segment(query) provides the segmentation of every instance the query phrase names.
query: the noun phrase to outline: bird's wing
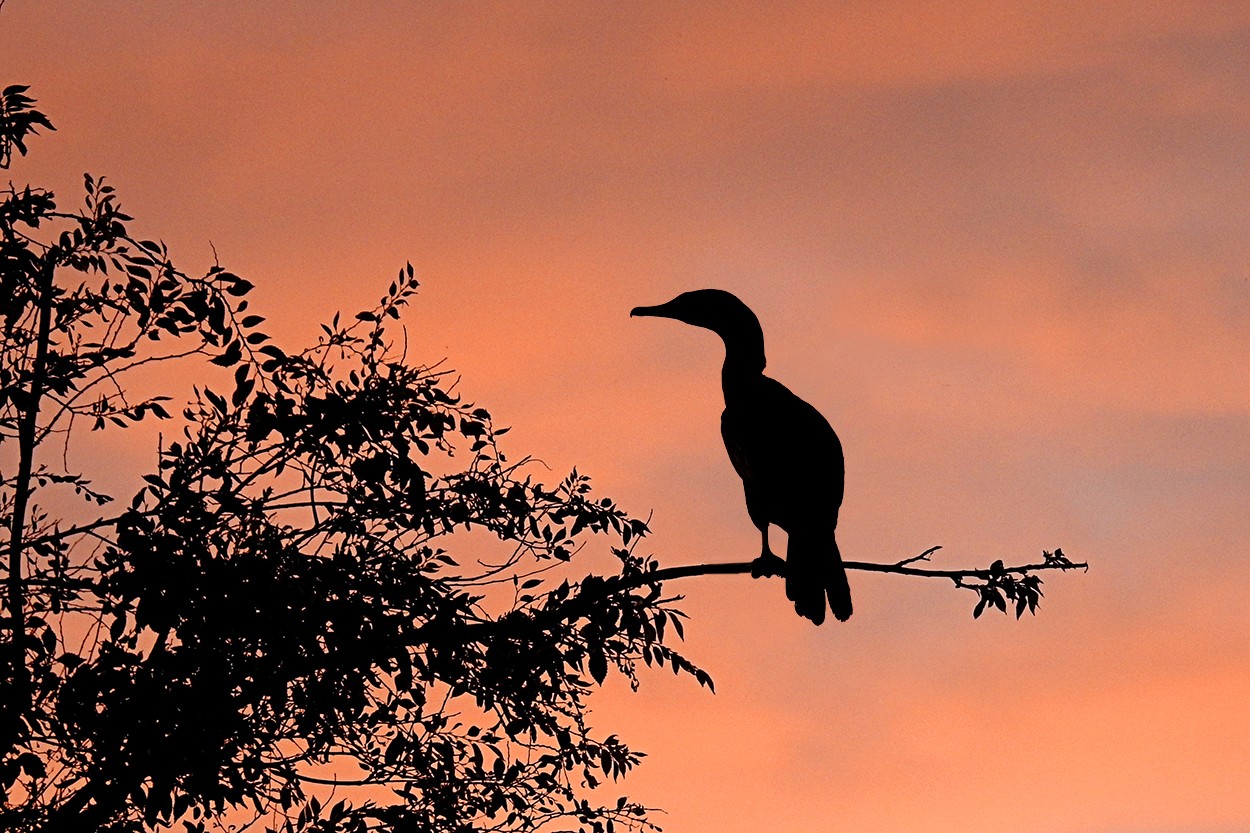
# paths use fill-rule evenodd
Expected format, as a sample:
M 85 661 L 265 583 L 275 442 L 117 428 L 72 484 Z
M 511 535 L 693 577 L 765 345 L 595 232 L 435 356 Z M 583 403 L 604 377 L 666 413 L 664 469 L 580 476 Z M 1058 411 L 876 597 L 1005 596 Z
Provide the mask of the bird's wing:
M 721 434 L 730 460 L 735 470 L 745 483 L 753 479 L 751 459 L 754 455 L 750 453 L 751 442 L 749 438 L 749 430 L 742 423 L 735 411 L 727 408 L 722 412 L 721 421 Z
M 844 462 L 840 441 L 828 422 L 819 411 L 771 378 L 762 377 L 747 396 L 738 398 L 727 407 L 722 417 L 722 432 L 727 450 L 736 470 L 743 479 L 768 485 L 770 491 L 783 491 L 785 500 L 811 504 L 812 508 L 841 506 L 844 488 Z

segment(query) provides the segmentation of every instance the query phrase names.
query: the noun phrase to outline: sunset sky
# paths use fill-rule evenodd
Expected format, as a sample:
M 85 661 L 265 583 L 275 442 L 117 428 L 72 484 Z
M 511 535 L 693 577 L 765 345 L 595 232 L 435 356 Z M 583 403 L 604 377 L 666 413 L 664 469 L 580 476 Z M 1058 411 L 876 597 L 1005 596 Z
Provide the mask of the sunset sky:
M 1250 2 L 922 2 L 915 0 L 742 3 L 173 2 L 9 0 L 0 11 L 0 85 L 24 83 L 57 127 L 6 173 L 77 201 L 84 170 L 113 181 L 140 237 L 161 237 L 188 271 L 220 263 L 257 284 L 252 303 L 285 344 L 314 340 L 318 321 L 371 304 L 406 260 L 424 281 L 408 323 L 414 358 L 456 366 L 464 393 L 513 427 L 504 450 L 541 457 L 555 480 L 574 465 L 635 515 L 655 511 L 650 547 L 667 564 L 749 560 L 759 547 L 719 435 L 721 348 L 714 335 L 667 320 L 628 318 L 629 309 L 703 286 L 730 289 L 757 311 L 765 331 L 770 373 L 827 415 L 846 447 L 847 488 L 838 537 L 847 559 L 892 562 L 940 543 L 939 567 L 1032 561 L 1057 546 L 1092 569 L 1048 578 L 1038 617 L 970 616 L 975 597 L 946 583 L 852 572 L 855 616 L 817 628 L 795 615 L 779 583 L 726 575 L 685 581 L 689 655 L 714 674 L 716 695 L 659 671 L 633 696 L 618 680 L 594 699 L 594 721 L 650 754 L 623 786 L 671 833 L 1244 833 L 1250 825 Z

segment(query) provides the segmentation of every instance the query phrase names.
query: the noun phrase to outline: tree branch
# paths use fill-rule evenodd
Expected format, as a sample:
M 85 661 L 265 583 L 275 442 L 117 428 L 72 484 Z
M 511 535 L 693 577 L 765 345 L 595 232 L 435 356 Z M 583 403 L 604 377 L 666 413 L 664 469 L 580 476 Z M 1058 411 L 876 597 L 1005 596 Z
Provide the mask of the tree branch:
M 1089 570 L 1086 562 L 1071 562 L 1057 549 L 1054 554 L 1045 553 L 1043 562 L 1005 567 L 1000 560 L 986 568 L 948 569 L 936 569 L 907 566 L 917 561 L 924 560 L 940 547 L 933 547 L 916 556 L 893 563 L 847 561 L 843 562 L 846 569 L 934 578 L 947 578 L 962 586 L 964 580 L 973 579 L 988 580 L 1007 574 L 1027 574 L 1050 570 L 1066 571 L 1076 569 Z M 697 564 L 663 568 L 606 582 L 613 590 L 623 590 L 650 585 L 673 579 L 716 574 L 750 574 L 753 562 L 728 562 L 723 563 Z
M 12 702 L 6 704 L 0 743 L 0 751 L 7 752 L 15 746 L 20 736 L 20 717 L 26 714 L 31 702 L 31 681 L 25 658 L 27 626 L 25 604 L 26 591 L 23 572 L 24 540 L 27 508 L 33 492 L 32 476 L 39 408 L 45 389 L 53 300 L 53 282 L 56 258 L 49 255 L 44 261 L 38 277 L 38 312 L 35 352 L 30 373 L 30 387 L 22 402 L 18 434 L 19 456 L 18 471 L 14 486 L 14 504 L 9 526 L 7 596 L 10 619 L 10 644 L 5 647 L 10 668 L 7 677 L 13 684 Z
M 1014 587 L 1027 583 L 1025 579 L 1009 579 L 1011 575 L 1025 576 L 1044 571 L 1088 570 L 1088 563 L 1070 561 L 1060 549 L 1043 552 L 1043 562 L 1006 567 L 1000 559 L 986 568 L 936 569 L 908 566 L 918 561 L 925 560 L 940 547 L 934 546 L 918 555 L 891 563 L 844 561 L 845 569 L 953 580 L 956 586 L 977 590 L 986 602 L 1006 611 L 1006 601 L 993 599 L 1004 591 L 1013 600 L 1022 598 L 1020 610 L 1036 607 L 1036 598 L 1019 597 Z M 605 598 L 627 591 L 644 587 L 657 587 L 665 581 L 707 575 L 751 574 L 754 563 L 750 561 L 684 565 L 603 578 L 592 585 L 584 585 L 579 593 L 556 606 L 537 611 L 532 614 L 536 622 L 570 621 L 585 615 Z M 501 620 L 467 624 L 461 631 L 462 636 L 489 638 L 498 632 Z M 420 633 L 445 635 L 444 629 L 427 626 Z M 984 584 L 966 583 L 975 580 Z M 1029 592 L 1039 594 L 1034 587 Z

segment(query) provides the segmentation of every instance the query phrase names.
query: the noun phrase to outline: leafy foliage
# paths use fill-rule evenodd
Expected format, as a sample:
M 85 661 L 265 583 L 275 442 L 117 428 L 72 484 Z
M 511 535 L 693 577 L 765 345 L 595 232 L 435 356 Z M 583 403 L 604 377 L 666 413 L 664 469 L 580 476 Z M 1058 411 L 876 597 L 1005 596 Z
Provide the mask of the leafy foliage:
M 0 734 L 0 826 L 8 830 L 141 830 L 179 824 L 190 833 L 253 820 L 279 831 L 447 830 L 630 829 L 648 825 L 646 809 L 626 799 L 595 801 L 595 787 L 626 774 L 641 758 L 619 738 L 588 726 L 586 697 L 614 669 L 636 687 L 639 663 L 665 665 L 710 687 L 712 680 L 665 641 L 681 632 L 681 614 L 650 575 L 657 564 L 632 552 L 648 525 L 592 492 L 587 478 L 575 471 L 552 487 L 535 480 L 531 460 L 508 461 L 489 411 L 462 400 L 449 370 L 407 362 L 394 328 L 418 286 L 411 266 L 404 267 L 375 308 L 325 324 L 316 344 L 294 352 L 279 347 L 247 304 L 251 283 L 217 266 L 195 278 L 176 268 L 162 243 L 132 237 L 111 185 L 87 175 L 83 208 L 65 213 L 45 189 L 9 187 L 0 203 L 3 267 L 0 297 L 0 453 L 5 454 L 0 503 L 8 528 Z M 105 438 L 151 418 L 175 426 L 140 488 L 112 515 L 91 514 L 116 502 L 67 462 L 85 424 Z M 137 397 L 127 380 L 150 364 L 200 360 L 199 382 L 179 415 L 169 392 Z M 4 146 L 25 153 L 24 136 L 49 123 L 19 86 L 5 90 Z M 615 570 L 583 576 L 595 542 Z
M 22 85 L 11 85 L 0 91 L 0 168 L 7 168 L 11 163 L 13 149 L 16 148 L 21 155 L 26 155 L 27 151 L 25 140 L 28 135 L 38 133 L 37 127 L 43 127 L 49 130 L 56 130 L 46 116 L 33 108 L 34 100 L 25 95 L 29 87 Z

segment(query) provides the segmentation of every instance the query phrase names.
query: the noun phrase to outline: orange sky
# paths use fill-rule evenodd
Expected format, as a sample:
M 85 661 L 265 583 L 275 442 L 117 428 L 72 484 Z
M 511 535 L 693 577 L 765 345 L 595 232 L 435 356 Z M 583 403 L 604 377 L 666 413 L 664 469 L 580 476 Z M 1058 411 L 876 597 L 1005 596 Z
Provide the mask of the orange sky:
M 509 447 L 544 458 L 556 476 L 575 463 L 636 514 L 655 509 L 653 548 L 669 563 L 749 559 L 758 543 L 718 436 L 720 348 L 713 336 L 667 321 L 629 320 L 628 309 L 706 285 L 736 291 L 762 318 L 772 373 L 827 414 L 846 446 L 848 490 L 838 537 L 848 559 L 893 560 L 941 543 L 952 566 L 1032 557 L 1056 546 L 1094 566 L 1088 574 L 1051 577 L 1040 618 L 970 620 L 973 597 L 933 582 L 852 574 L 856 616 L 816 629 L 792 613 L 778 586 L 730 576 L 687 582 L 691 654 L 715 674 L 717 695 L 653 674 L 636 697 L 611 684 L 595 715 L 651 755 L 626 786 L 678 832 L 1222 833 L 1250 829 L 1250 606 L 1247 602 L 1250 483 L 1250 5 L 1243 2 L 872 2 L 731 4 L 213 2 L 200 4 L 8 0 L 0 14 L 2 83 L 27 83 L 60 130 L 10 173 L 76 195 L 83 170 L 111 177 L 141 235 L 161 235 L 187 269 L 207 268 L 213 255 L 257 284 L 254 303 L 287 340 L 311 338 L 320 319 L 370 303 L 406 259 L 425 276 L 411 331 L 422 359 L 446 357 L 464 373 L 463 389 L 514 428 Z

